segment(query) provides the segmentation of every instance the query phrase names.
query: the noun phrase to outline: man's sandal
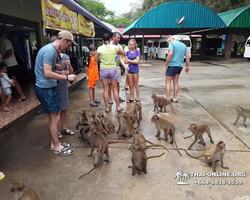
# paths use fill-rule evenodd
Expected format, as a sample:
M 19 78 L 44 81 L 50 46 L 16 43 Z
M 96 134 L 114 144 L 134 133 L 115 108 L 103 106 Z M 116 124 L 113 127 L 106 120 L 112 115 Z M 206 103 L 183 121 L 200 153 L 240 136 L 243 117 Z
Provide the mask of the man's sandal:
M 70 156 L 74 154 L 74 151 L 65 147 L 64 148 L 58 151 L 54 150 L 53 151 L 54 154 L 65 156 Z
M 62 142 L 61 145 L 66 149 L 67 148 L 68 149 L 72 148 L 72 145 Z M 54 151 L 53 147 L 52 149 L 51 147 L 50 150 Z
M 74 132 L 72 130 L 65 128 L 67 129 L 64 129 L 60 131 L 62 133 L 60 134 L 70 135 L 74 135 Z

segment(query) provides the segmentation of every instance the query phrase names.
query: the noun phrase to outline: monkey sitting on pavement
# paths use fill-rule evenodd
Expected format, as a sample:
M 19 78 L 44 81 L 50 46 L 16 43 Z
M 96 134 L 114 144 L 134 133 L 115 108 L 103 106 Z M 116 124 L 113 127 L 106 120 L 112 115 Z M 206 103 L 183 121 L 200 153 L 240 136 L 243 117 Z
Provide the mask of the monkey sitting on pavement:
M 154 105 L 154 113 L 156 109 L 158 113 L 159 112 L 158 107 L 160 107 L 160 112 L 162 112 L 162 107 L 164 110 L 164 112 L 167 112 L 166 108 L 168 104 L 170 104 L 172 112 L 175 114 L 176 114 L 173 110 L 172 104 L 171 101 L 164 97 L 157 96 L 156 94 L 152 94 L 151 97 L 153 99 Z
M 240 117 L 240 116 L 244 118 L 244 120 L 243 124 L 246 128 L 247 127 L 246 122 L 246 118 L 250 118 L 250 109 L 247 109 L 240 106 L 237 106 L 235 109 L 235 110 L 237 113 L 237 117 L 234 123 L 233 122 L 233 126 L 234 124 L 235 126 L 238 121 Z
M 216 162 L 220 161 L 222 169 L 229 169 L 229 167 L 223 166 L 223 159 L 226 149 L 225 144 L 222 140 L 215 145 L 212 145 L 208 148 L 206 149 L 204 153 L 199 156 L 193 156 L 188 153 L 187 150 L 180 148 L 180 150 L 182 150 L 186 152 L 186 154 L 192 158 L 198 159 L 199 158 L 204 157 L 206 161 L 209 165 L 212 165 L 213 172 L 216 172 Z
M 100 112 L 97 117 L 99 118 L 102 124 L 104 129 L 108 132 L 111 131 L 109 132 L 113 132 L 115 129 L 115 127 L 111 120 L 105 116 L 104 117 L 104 113 L 102 112 Z
M 182 156 L 177 145 L 175 137 L 175 125 L 171 122 L 166 119 L 164 119 L 161 117 L 157 115 L 153 115 L 151 119 L 152 122 L 154 122 L 156 127 L 157 131 L 156 137 L 160 140 L 161 140 L 160 133 L 161 135 L 161 128 L 164 132 L 164 137 L 166 138 L 162 138 L 163 140 L 168 141 L 168 134 L 172 140 L 170 143 L 174 143 L 178 152 L 180 156 Z
M 203 135 L 206 131 L 208 135 L 208 136 L 210 139 L 210 143 L 213 144 L 214 144 L 214 142 L 212 138 L 209 126 L 206 124 L 198 125 L 194 124 L 190 124 L 188 128 L 193 134 L 190 136 L 185 137 L 184 139 L 188 138 L 194 135 L 195 135 L 195 138 L 193 142 L 188 148 L 188 150 L 191 150 L 192 146 L 197 142 L 198 138 L 200 141 L 199 143 L 202 143 L 204 147 L 206 145 L 203 138 Z
M 13 199 L 18 200 L 39 200 L 39 198 L 36 192 L 32 189 L 24 185 L 24 183 L 20 181 L 15 181 L 17 182 L 14 182 L 12 187 L 10 191 L 14 193 L 15 194 L 15 198 Z
M 101 163 L 104 154 L 106 155 L 106 159 L 103 161 L 110 162 L 109 157 L 109 144 L 119 143 L 123 143 L 130 144 L 130 142 L 122 141 L 109 141 L 101 134 L 94 129 L 91 129 L 88 134 L 89 139 L 91 147 L 90 155 L 89 153 L 88 157 L 92 157 L 95 147 L 97 147 L 97 152 L 95 157 L 94 166 L 90 171 L 86 173 L 79 177 L 79 179 L 88 174 L 98 167 Z
M 132 168 L 132 173 L 133 177 L 137 172 L 139 176 L 143 171 L 146 175 L 147 173 L 147 160 L 153 158 L 160 157 L 166 153 L 159 154 L 161 155 L 147 157 L 147 156 L 144 150 L 140 148 L 134 148 L 132 152 L 131 163 L 132 161 L 132 166 L 129 166 L 129 168 Z

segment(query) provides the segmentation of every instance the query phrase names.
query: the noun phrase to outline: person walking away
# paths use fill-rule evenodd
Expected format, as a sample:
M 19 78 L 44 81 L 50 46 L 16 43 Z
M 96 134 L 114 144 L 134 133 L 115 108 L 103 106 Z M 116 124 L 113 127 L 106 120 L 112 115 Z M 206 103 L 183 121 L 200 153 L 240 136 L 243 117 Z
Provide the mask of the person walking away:
M 4 33 L 0 31 L 0 53 L 2 56 L 2 61 L 7 64 L 7 68 L 8 74 L 9 77 L 14 80 L 15 84 L 15 87 L 20 96 L 17 100 L 18 102 L 26 100 L 26 97 L 23 92 L 21 87 L 16 78 L 16 76 L 18 72 L 18 64 L 16 59 L 11 41 L 5 37 Z
M 146 62 L 148 59 L 148 46 L 145 42 L 144 47 L 144 56 Z
M 10 99 L 11 101 L 12 95 L 11 86 L 15 86 L 15 83 L 13 79 L 9 79 L 7 73 L 7 66 L 4 62 L 0 62 L 0 71 L 1 75 L 0 79 L 1 85 L 1 89 L 5 97 L 4 98 L 4 103 L 3 101 L 4 106 L 3 107 L 3 111 L 10 112 L 13 108 L 9 105 Z
M 63 134 L 71 135 L 75 135 L 73 131 L 66 128 L 67 124 L 67 120 L 68 100 L 69 96 L 68 91 L 68 81 L 66 80 L 58 80 L 57 83 L 57 88 L 60 104 L 60 119 L 59 124 L 61 125 L 61 129 L 58 136 L 59 138 L 63 138 Z M 73 74 L 73 68 L 71 65 L 69 56 L 66 54 L 61 53 L 61 51 L 57 49 L 56 71 L 56 73 L 60 74 L 65 75 Z
M 121 69 L 119 65 L 119 60 L 120 62 L 123 66 L 124 68 L 126 67 L 124 62 L 123 57 L 122 55 L 116 55 L 115 59 L 116 63 L 117 71 L 118 74 L 117 85 L 119 97 L 119 101 L 121 102 L 125 102 L 125 100 L 120 97 L 120 91 L 121 75 Z M 112 34 L 114 35 L 113 36 L 112 40 L 113 39 L 110 44 L 113 45 L 117 46 L 121 49 L 123 49 L 123 48 L 119 43 L 119 42 L 121 38 L 121 34 L 117 32 L 116 32 Z M 111 95 L 111 88 L 110 86 L 109 93 L 109 103 L 111 104 L 113 103 Z
M 129 103 L 134 102 L 138 102 L 140 101 L 139 92 L 139 83 L 138 85 L 139 79 L 139 65 L 138 65 L 140 58 L 140 53 L 136 48 L 136 41 L 133 39 L 132 39 L 128 41 L 129 50 L 126 54 L 126 57 L 125 62 L 129 64 L 128 67 L 128 76 L 130 91 L 130 99 L 126 102 Z M 136 90 L 136 94 L 137 98 L 135 100 L 134 97 L 134 87 Z
M 180 74 L 183 68 L 184 56 L 186 56 L 186 65 L 185 72 L 188 73 L 189 71 L 189 53 L 187 48 L 186 45 L 178 41 L 177 42 L 173 36 L 167 40 L 167 41 L 169 45 L 169 51 L 166 60 L 166 98 L 170 100 L 171 100 L 171 102 L 177 103 L 178 101 L 177 96 L 179 87 L 178 82 Z M 173 98 L 170 98 L 171 88 L 171 83 L 173 80 L 174 90 L 174 94 Z
M 96 49 L 94 45 L 90 44 L 89 46 L 89 50 L 90 54 L 88 60 L 88 65 L 86 68 L 87 78 L 89 89 L 90 106 L 95 107 L 97 107 L 100 102 L 101 104 L 101 102 L 95 99 L 95 90 L 96 84 L 99 79 L 99 75 L 98 64 L 94 59 L 94 57 L 96 53 Z
M 43 107 L 44 112 L 49 115 L 49 128 L 51 139 L 50 150 L 51 148 L 52 152 L 58 155 L 69 156 L 75 152 L 70 148 L 73 147 L 69 144 L 59 142 L 58 133 L 58 125 L 60 117 L 60 101 L 58 96 L 57 85 L 57 80 L 76 81 L 77 76 L 73 74 L 66 75 L 62 74 L 56 74 L 55 69 L 57 54 L 57 50 L 68 50 L 72 44 L 77 45 L 73 39 L 73 35 L 67 31 L 59 32 L 56 40 L 52 43 L 46 45 L 40 49 L 37 55 L 35 63 L 36 87 L 35 89 L 36 95 Z
M 151 60 L 154 60 L 156 51 L 156 48 L 154 44 L 153 44 L 151 48 Z
M 121 55 L 125 55 L 125 52 L 117 46 L 113 45 L 110 44 L 110 35 L 108 34 L 104 34 L 103 37 L 103 41 L 104 45 L 98 47 L 97 51 L 95 55 L 95 61 L 101 61 L 100 64 L 100 78 L 102 82 L 103 88 L 103 96 L 105 104 L 106 109 L 105 110 L 106 113 L 109 113 L 109 104 L 108 99 L 109 101 L 109 94 L 108 96 L 109 90 L 109 83 L 110 81 L 112 92 L 113 90 L 113 94 L 116 104 L 116 110 L 119 112 L 123 110 L 120 106 L 119 95 L 118 91 L 117 84 L 118 75 L 116 66 L 115 59 L 116 54 Z

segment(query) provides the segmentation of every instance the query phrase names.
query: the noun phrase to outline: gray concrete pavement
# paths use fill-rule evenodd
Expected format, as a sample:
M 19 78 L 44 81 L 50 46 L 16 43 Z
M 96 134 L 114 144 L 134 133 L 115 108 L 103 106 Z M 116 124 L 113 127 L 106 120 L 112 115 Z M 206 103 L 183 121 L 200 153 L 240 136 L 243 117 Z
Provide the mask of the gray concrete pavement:
M 249 101 L 249 79 L 250 71 L 249 62 L 243 61 L 232 63 L 226 63 L 218 61 L 212 63 L 192 62 L 189 74 L 182 73 L 180 81 L 179 103 L 172 106 L 178 115 L 174 115 L 168 106 L 168 113 L 160 114 L 176 124 L 176 138 L 178 146 L 186 149 L 191 143 L 194 138 L 182 139 L 191 134 L 187 127 L 190 123 L 205 123 L 209 124 L 215 143 L 222 140 L 226 143 L 227 151 L 224 158 L 224 165 L 231 168 L 227 170 L 217 166 L 217 172 L 245 172 L 247 177 L 191 177 L 186 181 L 190 185 L 177 185 L 178 180 L 174 178 L 177 171 L 181 170 L 186 173 L 195 172 L 212 172 L 211 168 L 207 166 L 203 160 L 197 160 L 187 157 L 182 151 L 183 157 L 179 156 L 173 145 L 163 141 L 158 141 L 155 136 L 156 130 L 154 125 L 150 120 L 153 108 L 152 101 L 150 97 L 152 93 L 165 96 L 165 90 L 164 61 L 156 61 L 152 63 L 144 63 L 140 65 L 140 82 L 141 100 L 143 107 L 143 120 L 139 129 L 145 136 L 147 140 L 167 146 L 170 152 L 159 158 L 148 160 L 148 174 L 131 176 L 131 169 L 126 167 L 131 164 L 131 153 L 127 150 L 128 144 L 111 144 L 110 149 L 111 163 L 105 163 L 90 174 L 79 181 L 78 177 L 93 167 L 93 159 L 86 157 L 90 149 L 78 137 L 78 133 L 74 136 L 66 136 L 61 140 L 73 144 L 75 155 L 68 157 L 55 155 L 49 149 L 49 141 L 46 115 L 26 117 L 8 129 L 4 134 L 0 135 L 0 170 L 6 174 L 6 178 L 0 181 L 0 199 L 9 200 L 12 196 L 9 191 L 13 180 L 21 180 L 36 191 L 41 199 L 48 200 L 78 200 L 115 199 L 146 200 L 157 199 L 161 200 L 170 199 L 193 199 L 197 200 L 204 199 L 229 200 L 246 196 L 250 198 L 249 187 L 250 175 L 249 147 L 250 143 L 249 134 L 249 128 L 244 128 L 240 119 L 236 127 L 230 124 L 237 118 L 234 109 L 238 104 L 250 108 Z M 77 119 L 78 109 L 93 110 L 97 112 L 104 111 L 104 104 L 102 98 L 101 84 L 98 83 L 97 96 L 102 102 L 98 108 L 90 108 L 86 81 L 70 92 L 69 128 L 74 129 Z M 216 185 L 212 185 L 215 180 L 243 180 L 243 185 Z M 196 156 L 205 148 L 199 144 L 195 144 L 190 152 Z M 166 152 L 160 148 L 146 150 L 148 156 Z M 107 114 L 117 126 L 115 118 L 115 104 L 111 107 L 114 112 Z M 200 185 L 194 182 L 203 180 L 212 181 L 209 185 Z M 130 111 L 132 106 L 123 102 L 121 106 Z M 204 136 L 206 144 L 210 146 L 208 136 Z M 125 90 L 121 94 L 126 97 Z M 250 119 L 246 121 L 250 127 Z

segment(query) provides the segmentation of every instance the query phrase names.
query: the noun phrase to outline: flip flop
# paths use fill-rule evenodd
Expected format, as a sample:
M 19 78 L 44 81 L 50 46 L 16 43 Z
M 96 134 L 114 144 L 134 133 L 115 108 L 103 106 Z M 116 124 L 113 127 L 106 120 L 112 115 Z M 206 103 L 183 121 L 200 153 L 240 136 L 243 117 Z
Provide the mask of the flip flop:
M 135 102 L 135 100 L 131 100 L 131 99 L 126 102 L 129 103 Z
M 60 131 L 62 135 L 63 134 L 68 135 L 74 135 L 75 134 L 72 130 L 65 128 L 67 129 L 64 129 Z M 73 133 L 74 134 L 72 134 L 72 133 Z
M 26 100 L 26 98 L 20 98 L 22 97 L 19 98 L 15 101 L 21 102 Z
M 119 112 L 120 112 L 124 110 L 124 108 L 121 109 L 116 111 Z
M 109 113 L 110 111 L 105 110 L 105 113 Z
M 5 174 L 4 173 L 0 171 L 0 180 L 2 180 L 5 176 Z

